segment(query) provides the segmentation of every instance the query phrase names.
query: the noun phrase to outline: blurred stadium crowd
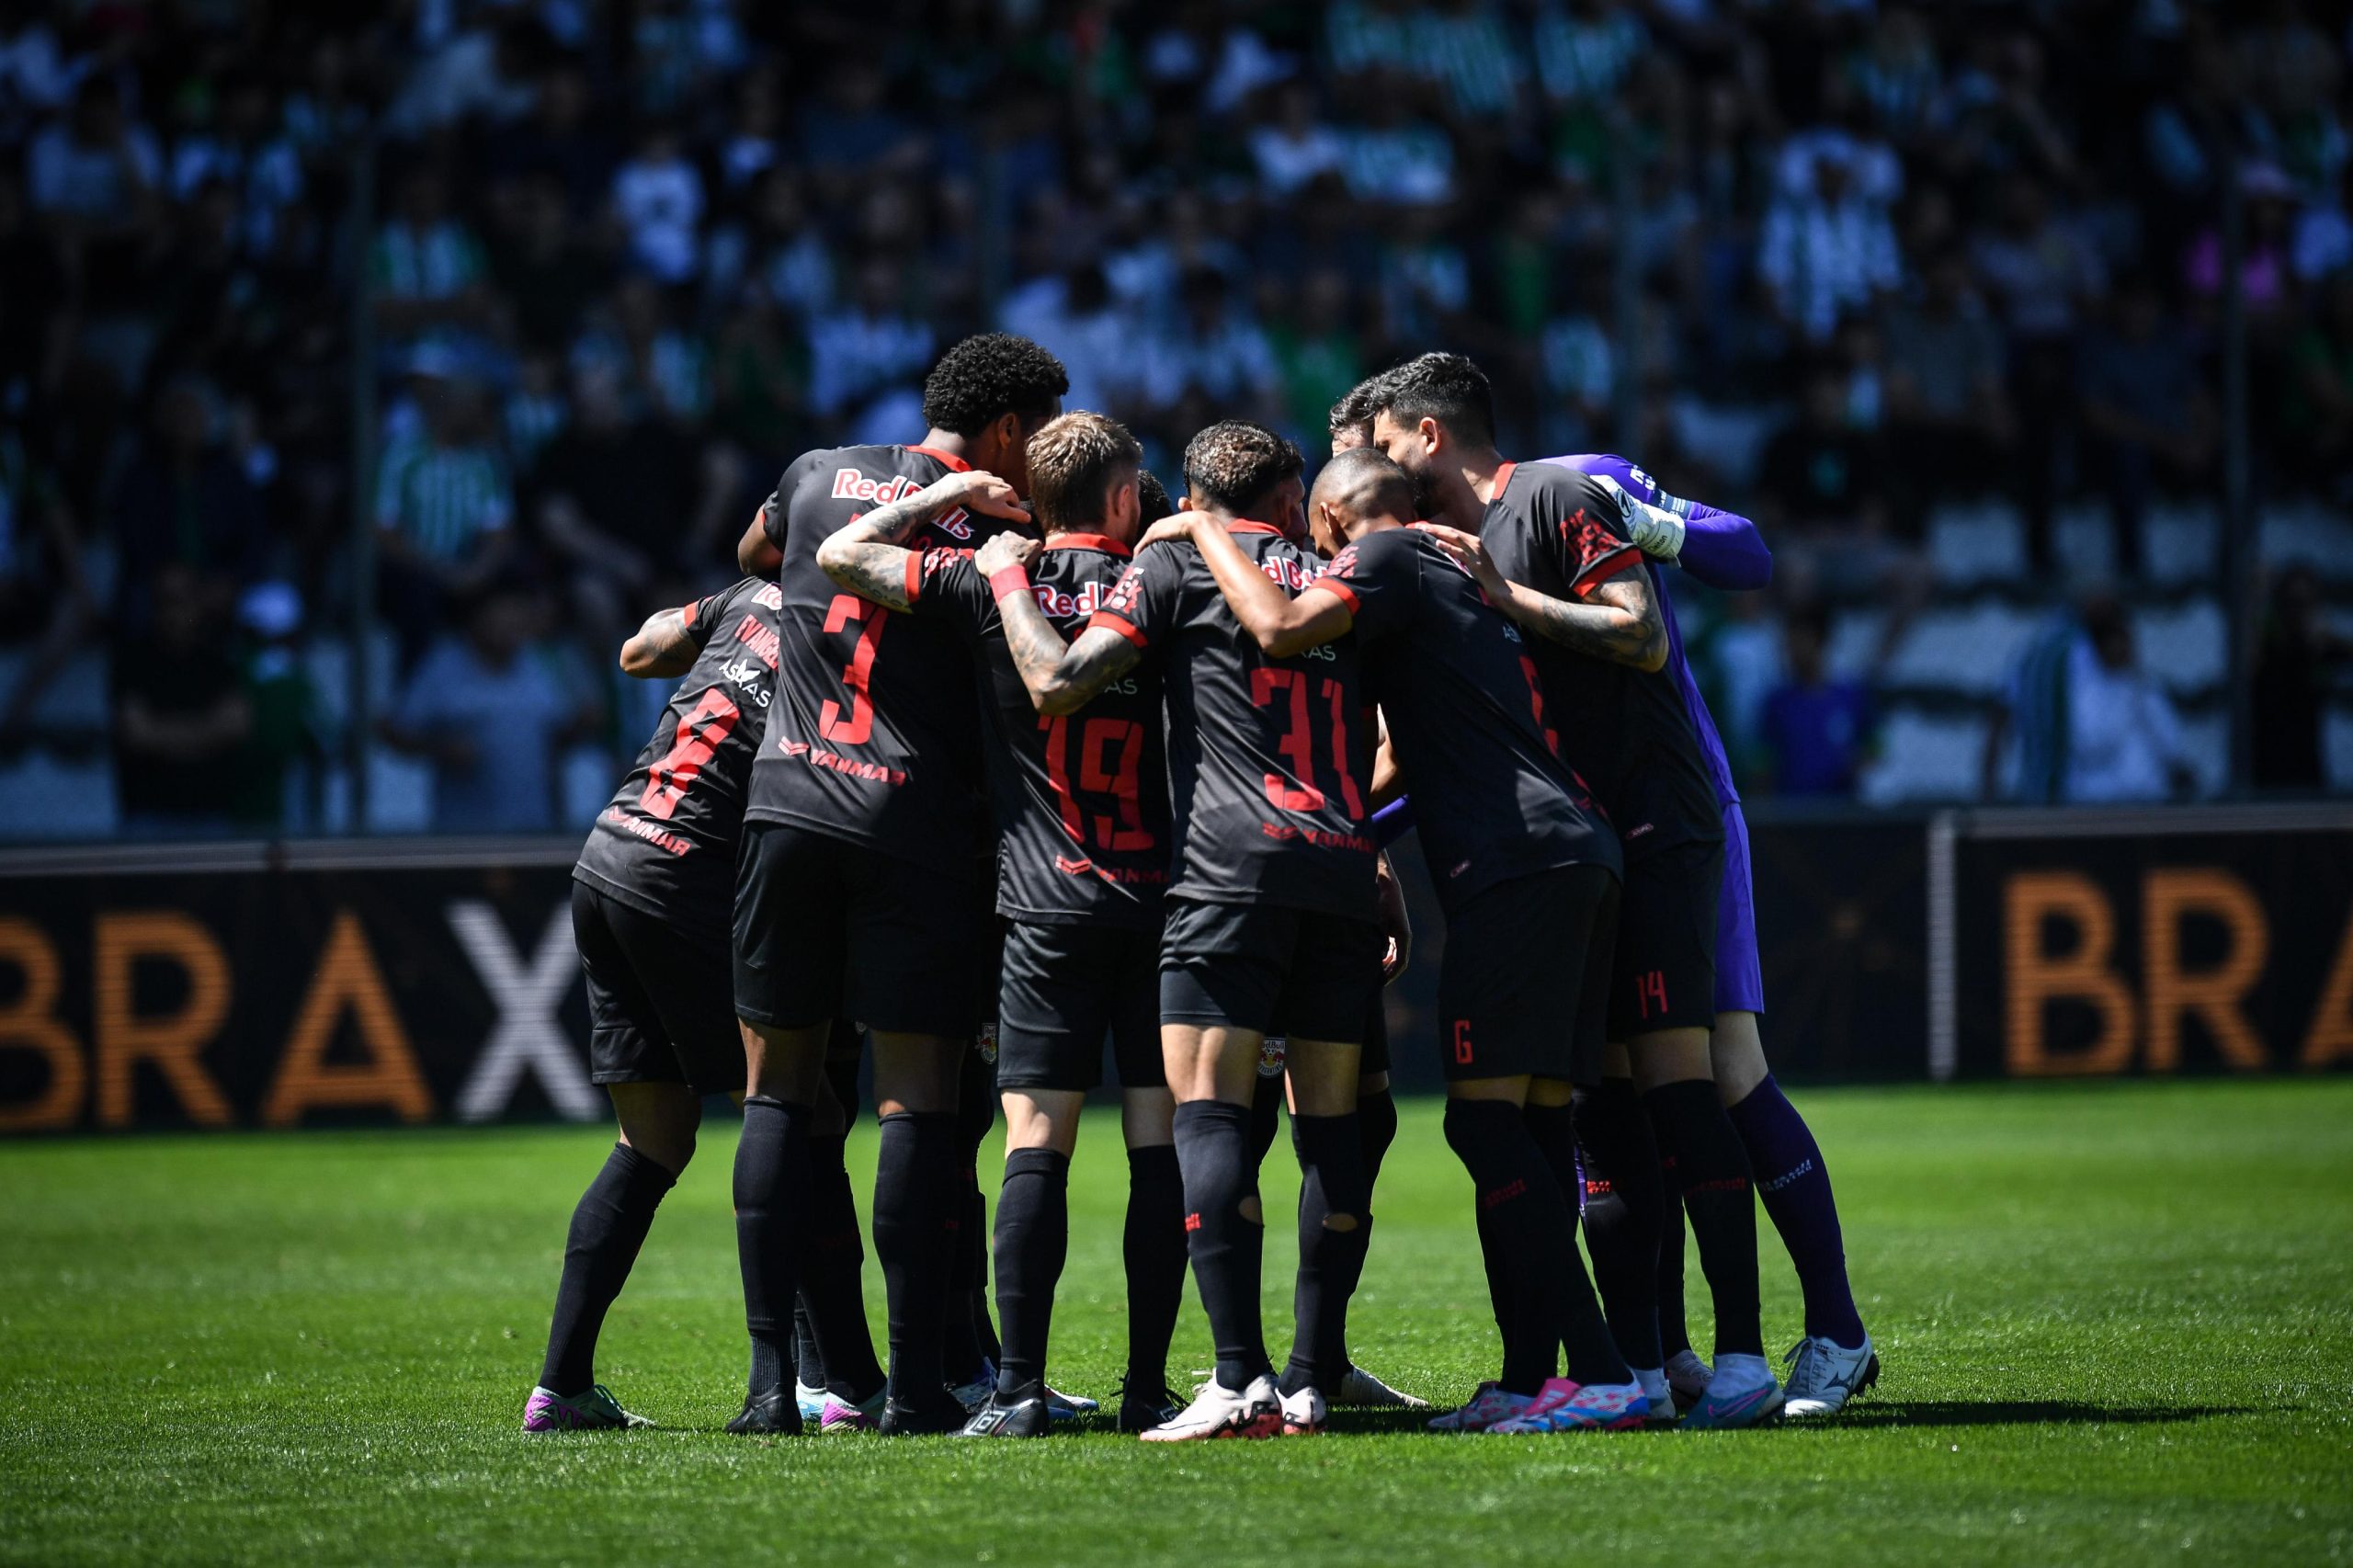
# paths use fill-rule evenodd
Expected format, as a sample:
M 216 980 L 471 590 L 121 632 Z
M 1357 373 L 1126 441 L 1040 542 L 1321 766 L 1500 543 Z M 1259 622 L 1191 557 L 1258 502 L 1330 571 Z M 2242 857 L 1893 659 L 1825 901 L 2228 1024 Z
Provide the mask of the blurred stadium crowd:
M 15 836 L 352 827 L 526 830 L 585 824 L 661 702 L 612 676 L 612 648 L 643 613 L 726 580 L 732 540 L 786 459 L 808 446 L 919 434 L 915 388 L 933 354 L 977 325 L 1028 333 L 1065 358 L 1076 405 L 1128 419 L 1165 478 L 1188 434 L 1217 415 L 1257 416 L 1320 448 L 1327 403 L 1364 371 L 1432 346 L 1473 353 L 1495 378 L 1512 451 L 1623 450 L 1674 491 L 1755 515 L 1779 558 L 1771 592 L 1721 600 L 1674 583 L 1697 664 L 1751 790 L 1871 801 L 2159 798 L 2226 787 L 2229 625 L 2218 595 L 2225 550 L 2261 551 L 2267 608 L 2250 642 L 2256 787 L 2312 792 L 2353 780 L 2353 711 L 2334 701 L 2353 565 L 2353 143 L 2346 6 L 2276 0 L 1921 5 L 1852 0 L 981 1 L 768 6 L 724 0 L 398 0 L 386 4 L 0 0 L 0 773 Z M 2235 190 L 2254 516 L 2223 528 L 2225 183 Z M 352 744 L 356 527 L 378 540 L 368 744 Z M 366 756 L 364 813 L 346 759 Z

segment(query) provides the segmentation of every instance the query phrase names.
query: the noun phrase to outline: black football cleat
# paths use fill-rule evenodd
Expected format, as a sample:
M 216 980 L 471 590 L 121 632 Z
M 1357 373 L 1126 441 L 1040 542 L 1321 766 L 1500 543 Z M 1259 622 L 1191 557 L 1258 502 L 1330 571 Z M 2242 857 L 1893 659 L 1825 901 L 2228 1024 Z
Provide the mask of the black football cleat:
M 904 1403 L 894 1398 L 886 1401 L 879 1429 L 884 1437 L 959 1435 L 969 1417 L 962 1406 L 942 1391 L 936 1401 L 915 1405 Z
M 786 1389 L 754 1397 L 747 1397 L 742 1411 L 726 1424 L 724 1430 L 730 1434 L 798 1436 L 804 1430 L 793 1391 Z
M 1052 1426 L 1051 1413 L 1043 1398 L 1033 1396 L 1005 1404 L 993 1396 L 976 1410 L 956 1436 L 966 1437 L 1041 1437 L 1049 1435 Z
M 1120 1400 L 1116 1426 L 1119 1433 L 1140 1434 L 1172 1421 L 1185 1407 L 1185 1403 L 1163 1383 L 1156 1389 L 1131 1389 L 1123 1379 L 1120 1387 Z

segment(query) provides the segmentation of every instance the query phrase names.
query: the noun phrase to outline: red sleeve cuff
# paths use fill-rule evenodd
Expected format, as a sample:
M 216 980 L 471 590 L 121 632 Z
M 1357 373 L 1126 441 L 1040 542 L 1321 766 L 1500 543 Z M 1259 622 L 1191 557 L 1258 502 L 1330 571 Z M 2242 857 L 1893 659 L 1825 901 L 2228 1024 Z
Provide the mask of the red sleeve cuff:
M 1328 575 L 1313 580 L 1303 591 L 1324 591 L 1339 599 L 1353 618 L 1360 613 L 1360 597 L 1351 586 Z
M 690 601 L 678 609 L 685 629 L 691 630 L 695 627 L 701 601 Z
M 923 554 L 919 551 L 911 550 L 906 551 L 905 571 L 905 597 L 911 606 L 919 601 L 923 582 Z
M 1148 648 L 1148 639 L 1142 631 L 1123 617 L 1110 610 L 1098 610 L 1090 618 L 1086 630 L 1091 631 L 1100 627 L 1115 631 L 1140 649 Z
M 1000 603 L 1008 597 L 1028 594 L 1030 590 L 1030 583 L 1024 567 L 1017 563 L 995 572 L 988 577 L 987 582 L 993 601 Z
M 1587 564 L 1571 585 L 1571 591 L 1582 596 L 1611 578 L 1639 565 L 1643 559 L 1641 551 L 1631 544 L 1626 544 Z

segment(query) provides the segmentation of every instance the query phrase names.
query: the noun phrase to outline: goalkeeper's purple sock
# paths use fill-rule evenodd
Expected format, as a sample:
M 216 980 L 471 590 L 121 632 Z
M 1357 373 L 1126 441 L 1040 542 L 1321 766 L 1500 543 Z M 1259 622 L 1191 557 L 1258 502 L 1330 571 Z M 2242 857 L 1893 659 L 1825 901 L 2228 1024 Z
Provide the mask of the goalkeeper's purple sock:
M 1852 1296 L 1843 1249 L 1843 1237 L 1835 1198 L 1821 1151 L 1803 1119 L 1769 1074 L 1728 1113 L 1749 1155 L 1757 1191 L 1791 1259 L 1802 1289 L 1806 1334 L 1811 1337 L 1826 1337 L 1849 1349 L 1861 1346 L 1865 1333 Z

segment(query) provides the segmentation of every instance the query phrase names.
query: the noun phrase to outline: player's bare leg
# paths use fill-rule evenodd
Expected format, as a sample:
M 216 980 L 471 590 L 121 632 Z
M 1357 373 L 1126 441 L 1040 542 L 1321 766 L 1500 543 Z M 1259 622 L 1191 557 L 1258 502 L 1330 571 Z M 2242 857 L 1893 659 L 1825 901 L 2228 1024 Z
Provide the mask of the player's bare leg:
M 624 1285 L 659 1204 L 692 1156 L 701 1108 L 700 1096 L 684 1083 L 619 1083 L 607 1085 L 620 1124 L 616 1146 L 575 1209 L 568 1233 L 564 1263 L 540 1377 L 527 1403 L 523 1430 L 536 1432 L 633 1426 L 651 1424 L 625 1410 L 594 1378 L 593 1355 L 605 1314 Z
M 738 1433 L 799 1433 L 802 1424 L 789 1378 L 792 1369 L 791 1340 L 801 1228 L 812 1188 L 810 1142 L 817 1114 L 830 1023 L 784 1029 L 746 1021 L 742 1025 L 746 1064 L 744 1123 L 733 1172 L 734 1210 L 752 1358 L 745 1407 L 727 1427 Z
M 1795 1419 L 1833 1414 L 1879 1376 L 1878 1357 L 1857 1311 L 1847 1273 L 1836 1203 L 1822 1153 L 1805 1121 L 1775 1084 L 1763 1050 L 1758 1015 L 1752 1010 L 1719 1012 L 1710 1045 L 1718 1096 L 1747 1150 L 1760 1197 L 1798 1274 L 1804 1300 L 1805 1336 L 1792 1351 L 1783 1414 Z
M 1264 1346 L 1259 1301 L 1265 1226 L 1249 1144 L 1250 1108 L 1263 1034 L 1218 1025 L 1163 1024 L 1164 1066 L 1175 1107 L 1171 1122 L 1183 1181 L 1188 1255 L 1217 1349 L 1217 1373 L 1184 1413 L 1142 1436 L 1148 1441 L 1177 1441 L 1230 1437 L 1269 1437 L 1282 1429 L 1279 1399 Z
M 1699 1249 L 1715 1311 L 1715 1355 L 1708 1392 L 1691 1407 L 1685 1423 L 1695 1427 L 1744 1426 L 1775 1413 L 1781 1393 L 1763 1354 L 1758 1296 L 1753 1185 L 1745 1151 L 1716 1096 L 1708 1030 L 1683 1027 L 1636 1036 L 1629 1043 L 1630 1064 Z

